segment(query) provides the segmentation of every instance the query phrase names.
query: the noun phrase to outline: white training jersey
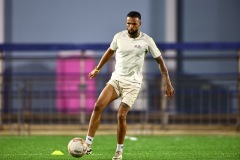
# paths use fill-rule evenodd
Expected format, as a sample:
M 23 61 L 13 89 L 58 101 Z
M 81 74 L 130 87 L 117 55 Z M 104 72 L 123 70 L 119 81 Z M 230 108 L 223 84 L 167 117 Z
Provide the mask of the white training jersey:
M 123 31 L 118 33 L 114 36 L 113 40 L 110 45 L 110 49 L 116 51 L 115 60 L 116 58 L 115 70 L 112 74 L 111 79 L 117 80 L 128 84 L 132 84 L 139 87 L 141 86 L 143 76 L 142 75 L 143 64 L 147 53 L 150 52 L 154 59 L 160 56 L 161 54 L 155 43 L 151 37 L 144 33 L 140 32 L 140 35 L 136 38 L 130 38 L 128 35 L 127 29 Z

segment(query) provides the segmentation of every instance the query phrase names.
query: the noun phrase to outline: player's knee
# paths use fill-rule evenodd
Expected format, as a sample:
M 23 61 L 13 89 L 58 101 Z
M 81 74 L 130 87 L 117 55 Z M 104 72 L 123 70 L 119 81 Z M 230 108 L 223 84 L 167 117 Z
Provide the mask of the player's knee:
M 127 115 L 123 113 L 118 113 L 117 117 L 118 121 L 125 121 L 126 119 L 126 117 Z
M 101 103 L 97 102 L 96 102 L 94 106 L 94 112 L 101 112 L 102 111 L 104 107 Z

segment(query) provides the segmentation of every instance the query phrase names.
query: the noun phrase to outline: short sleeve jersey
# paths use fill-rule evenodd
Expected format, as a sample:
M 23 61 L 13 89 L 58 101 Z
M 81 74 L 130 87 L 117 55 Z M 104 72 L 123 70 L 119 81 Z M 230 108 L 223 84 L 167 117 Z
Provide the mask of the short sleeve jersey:
M 142 75 L 143 66 L 146 55 L 149 52 L 153 57 L 154 58 L 161 56 L 161 52 L 160 52 L 152 38 L 146 34 L 140 31 L 140 35 L 136 38 L 130 38 L 128 35 L 127 29 L 123 31 L 118 33 L 114 36 L 113 40 L 110 45 L 110 49 L 115 51 L 116 52 L 115 59 L 116 59 L 115 70 L 112 74 L 111 79 L 120 81 L 125 83 L 134 85 L 140 87 L 141 85 L 143 76 Z

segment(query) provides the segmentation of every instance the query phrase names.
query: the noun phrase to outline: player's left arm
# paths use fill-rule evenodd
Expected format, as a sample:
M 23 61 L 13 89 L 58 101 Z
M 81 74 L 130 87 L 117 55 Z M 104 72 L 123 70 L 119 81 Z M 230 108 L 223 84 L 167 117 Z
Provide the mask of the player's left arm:
M 166 89 L 165 93 L 167 97 L 171 99 L 173 96 L 175 92 L 173 87 L 172 87 L 168 71 L 163 58 L 161 55 L 159 57 L 155 58 L 156 62 L 157 62 L 162 75 L 165 81 L 166 85 L 165 89 Z

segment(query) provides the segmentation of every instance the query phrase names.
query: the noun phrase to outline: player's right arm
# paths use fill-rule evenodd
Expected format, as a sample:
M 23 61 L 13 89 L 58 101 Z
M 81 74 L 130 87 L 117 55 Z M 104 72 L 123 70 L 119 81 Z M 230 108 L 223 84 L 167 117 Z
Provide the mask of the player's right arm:
M 111 58 L 115 51 L 110 48 L 108 48 L 108 49 L 104 54 L 98 64 L 94 69 L 95 70 L 92 70 L 89 74 L 89 78 L 91 79 L 97 76 L 100 70 L 107 61 Z

